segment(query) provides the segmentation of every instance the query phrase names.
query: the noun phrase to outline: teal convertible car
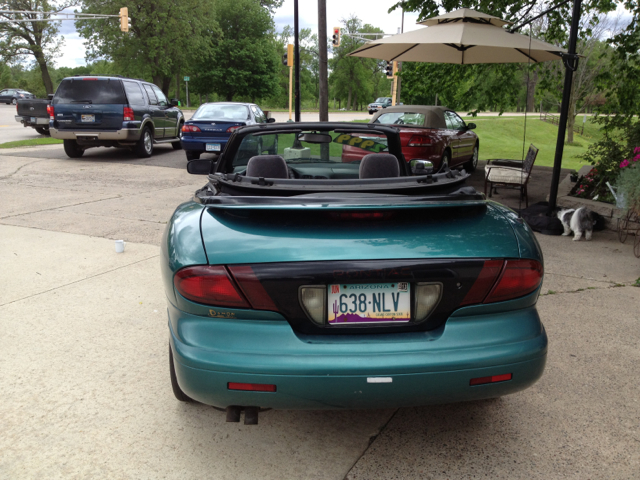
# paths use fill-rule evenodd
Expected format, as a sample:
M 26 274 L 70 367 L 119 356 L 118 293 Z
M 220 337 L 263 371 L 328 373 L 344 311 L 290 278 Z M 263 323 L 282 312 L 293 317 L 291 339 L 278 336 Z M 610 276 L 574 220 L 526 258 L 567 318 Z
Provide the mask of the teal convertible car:
M 208 175 L 206 184 L 187 202 L 179 206 L 168 223 L 162 245 L 162 272 L 168 303 L 170 378 L 177 400 L 202 402 L 227 411 L 227 421 L 238 421 L 244 409 L 246 423 L 257 423 L 259 409 L 344 409 L 401 407 L 492 398 L 523 390 L 541 378 L 545 365 L 548 338 L 535 308 L 544 274 L 541 250 L 531 230 L 514 212 L 465 186 L 467 172 L 447 170 L 434 175 L 428 161 L 403 159 L 398 130 L 386 125 L 345 123 L 274 123 L 243 127 L 234 132 L 219 160 L 194 160 L 188 163 L 188 172 Z M 359 147 L 365 153 L 358 162 L 343 163 L 342 151 Z

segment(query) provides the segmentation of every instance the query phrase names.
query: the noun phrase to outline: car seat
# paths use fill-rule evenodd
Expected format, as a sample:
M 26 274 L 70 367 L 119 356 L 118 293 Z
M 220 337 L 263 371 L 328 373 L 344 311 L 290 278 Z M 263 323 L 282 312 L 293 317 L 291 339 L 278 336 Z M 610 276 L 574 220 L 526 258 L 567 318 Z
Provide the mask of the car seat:
M 359 171 L 359 179 L 365 179 L 399 177 L 400 173 L 399 163 L 397 157 L 391 154 L 366 154 L 363 158 L 360 164 Z
M 278 155 L 258 155 L 250 158 L 247 164 L 246 176 L 254 177 L 277 178 L 289 178 L 287 164 L 283 157 Z

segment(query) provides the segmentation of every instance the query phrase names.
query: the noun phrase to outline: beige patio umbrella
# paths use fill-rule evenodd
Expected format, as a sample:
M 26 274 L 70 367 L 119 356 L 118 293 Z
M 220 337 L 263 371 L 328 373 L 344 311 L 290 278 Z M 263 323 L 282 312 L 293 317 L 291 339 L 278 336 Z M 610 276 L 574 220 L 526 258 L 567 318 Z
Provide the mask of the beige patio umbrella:
M 398 61 L 462 64 L 497 63 L 522 63 L 558 60 L 565 49 L 518 33 L 511 33 L 502 27 L 511 23 L 499 18 L 469 9 L 464 8 L 439 16 L 430 18 L 420 23 L 428 27 L 369 42 L 348 55 L 353 56 Z

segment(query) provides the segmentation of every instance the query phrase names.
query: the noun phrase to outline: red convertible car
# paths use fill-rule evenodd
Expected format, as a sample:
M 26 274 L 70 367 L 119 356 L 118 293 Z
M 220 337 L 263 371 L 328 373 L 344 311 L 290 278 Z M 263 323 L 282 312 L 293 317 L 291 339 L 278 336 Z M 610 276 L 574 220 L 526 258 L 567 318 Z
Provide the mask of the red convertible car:
M 479 143 L 478 137 L 472 130 L 477 126 L 473 123 L 466 124 L 459 115 L 446 107 L 437 106 L 401 105 L 393 107 L 388 107 L 375 113 L 370 123 L 389 125 L 399 127 L 402 152 L 407 163 L 414 159 L 421 159 L 431 161 L 436 171 L 441 171 L 448 167 L 464 167 L 466 171 L 471 172 L 477 167 Z M 344 145 L 342 155 L 343 162 L 350 162 L 362 160 L 364 151 L 356 146 Z

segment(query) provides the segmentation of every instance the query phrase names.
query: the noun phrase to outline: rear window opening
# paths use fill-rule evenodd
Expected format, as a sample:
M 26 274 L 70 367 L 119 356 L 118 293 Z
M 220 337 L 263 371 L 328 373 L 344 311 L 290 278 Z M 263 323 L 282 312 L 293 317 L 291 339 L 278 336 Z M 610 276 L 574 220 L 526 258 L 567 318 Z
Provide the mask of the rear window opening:
M 77 78 L 63 80 L 57 90 L 52 103 L 56 104 L 128 104 L 121 80 L 118 79 L 87 77 L 87 81 L 81 77 Z
M 209 104 L 207 105 L 202 105 L 194 114 L 190 120 L 209 120 L 235 122 L 250 120 L 249 110 L 245 105 L 222 104 Z

